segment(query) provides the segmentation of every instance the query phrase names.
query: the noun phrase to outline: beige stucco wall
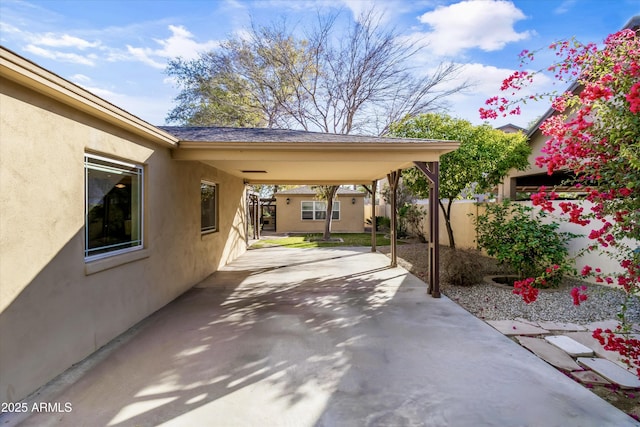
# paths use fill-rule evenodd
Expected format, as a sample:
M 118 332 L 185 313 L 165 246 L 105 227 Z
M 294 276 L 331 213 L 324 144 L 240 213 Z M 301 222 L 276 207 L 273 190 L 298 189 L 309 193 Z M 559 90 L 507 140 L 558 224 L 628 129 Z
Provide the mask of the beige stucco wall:
M 0 83 L 0 399 L 5 402 L 19 400 L 172 300 L 245 250 L 244 221 L 244 185 L 241 180 L 199 163 L 171 160 L 170 148 L 162 147 L 4 79 Z M 145 168 L 145 249 L 88 264 L 84 260 L 84 155 L 86 151 L 143 164 Z M 219 232 L 202 236 L 200 232 L 200 179 L 219 183 Z
M 608 256 L 599 252 L 586 253 L 578 257 L 575 257 L 594 242 L 587 238 L 591 230 L 601 225 L 597 222 L 592 225 L 582 226 L 570 223 L 555 214 L 551 214 L 546 218 L 547 222 L 555 221 L 560 225 L 558 232 L 569 232 L 583 236 L 571 240 L 568 245 L 570 256 L 575 258 L 575 267 L 579 272 L 586 265 L 601 267 L 604 274 L 612 274 L 620 273 L 622 269 L 612 256 Z M 471 201 L 457 201 L 453 203 L 451 213 L 452 227 L 457 248 L 476 248 L 476 233 L 472 215 L 476 216 L 485 212 L 484 205 L 475 203 Z M 441 245 L 449 246 L 449 242 L 443 215 L 440 209 L 439 241 Z M 591 207 L 588 201 L 578 202 L 586 211 Z M 561 211 L 557 201 L 552 203 L 556 209 L 556 213 Z M 425 235 L 428 235 L 428 223 L 425 219 L 424 224 Z M 517 202 L 527 206 L 533 206 L 530 201 Z M 588 279 L 594 282 L 595 279 Z M 428 205 L 423 205 L 427 209 Z
M 277 232 L 281 233 L 290 232 L 316 232 L 320 233 L 324 231 L 325 220 L 301 220 L 301 205 L 302 201 L 312 201 L 317 200 L 313 194 L 304 195 L 298 194 L 276 194 L 276 205 L 277 217 L 276 222 Z M 359 195 L 341 195 L 337 196 L 336 200 L 341 202 L 340 220 L 332 220 L 332 232 L 341 233 L 357 233 L 364 232 L 364 194 Z M 286 203 L 286 198 L 290 198 L 290 204 Z M 355 204 L 351 203 L 353 198 L 355 198 Z
M 540 131 L 536 131 L 531 137 L 529 143 L 531 147 L 531 153 L 528 158 L 528 168 L 522 172 L 512 168 L 505 177 L 502 184 L 498 185 L 498 200 L 502 200 L 508 198 L 515 199 L 515 178 L 530 175 L 543 174 L 547 172 L 547 169 L 536 166 L 536 159 L 542 155 L 542 151 L 548 138 L 543 135 Z

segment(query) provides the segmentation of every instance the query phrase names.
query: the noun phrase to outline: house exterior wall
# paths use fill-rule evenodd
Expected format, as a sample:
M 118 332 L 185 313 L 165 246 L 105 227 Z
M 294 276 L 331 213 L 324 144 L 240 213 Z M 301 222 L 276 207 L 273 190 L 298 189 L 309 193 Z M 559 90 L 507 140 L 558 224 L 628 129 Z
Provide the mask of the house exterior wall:
M 512 168 L 505 177 L 502 184 L 498 186 L 498 200 L 502 200 L 507 198 L 515 200 L 516 196 L 515 183 L 515 178 L 530 175 L 543 174 L 547 173 L 547 169 L 536 166 L 536 159 L 542 155 L 541 151 L 545 144 L 548 138 L 543 135 L 540 131 L 536 131 L 530 138 L 531 153 L 528 158 L 528 168 L 522 172 Z
M 8 402 L 20 400 L 175 298 L 245 250 L 245 192 L 243 181 L 200 163 L 172 161 L 170 149 L 122 129 L 3 77 L 0 83 L 0 301 L 0 401 Z M 87 263 L 84 259 L 84 153 L 93 153 L 144 165 L 144 249 Z M 200 179 L 219 184 L 219 231 L 205 236 L 200 233 Z
M 276 194 L 276 229 L 277 233 L 294 232 L 307 233 L 305 232 L 322 233 L 324 230 L 325 220 L 302 220 L 301 207 L 302 201 L 317 201 L 315 194 Z M 341 202 L 340 220 L 333 220 L 331 231 L 338 233 L 360 233 L 364 232 L 364 194 L 360 195 L 350 195 L 338 195 L 336 200 Z M 286 198 L 290 198 L 290 204 L 286 203 Z M 355 205 L 351 202 L 355 197 Z

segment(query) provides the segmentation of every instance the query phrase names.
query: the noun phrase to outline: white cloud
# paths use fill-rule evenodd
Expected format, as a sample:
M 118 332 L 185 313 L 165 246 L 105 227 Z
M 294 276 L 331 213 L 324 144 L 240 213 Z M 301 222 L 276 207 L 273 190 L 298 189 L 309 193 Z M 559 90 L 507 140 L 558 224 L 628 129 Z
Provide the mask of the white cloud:
M 564 0 L 561 4 L 554 9 L 554 14 L 563 14 L 569 12 L 576 2 L 576 0 Z
M 200 52 L 208 51 L 219 46 L 219 41 L 207 41 L 203 43 L 199 43 L 193 40 L 193 34 L 183 27 L 179 26 L 169 25 L 169 28 L 172 34 L 168 39 L 162 40 L 155 39 L 156 42 L 162 46 L 162 49 L 154 51 L 154 54 L 166 58 L 172 58 L 180 56 L 186 59 L 191 59 L 197 57 Z
M 80 85 L 85 89 L 89 91 L 97 96 L 130 113 L 154 125 L 161 125 L 165 123 L 165 118 L 168 111 L 172 108 L 171 99 L 151 96 L 147 97 L 139 95 L 129 95 L 112 91 L 104 88 Z
M 161 48 L 136 47 L 127 44 L 127 53 L 115 51 L 110 52 L 108 56 L 108 60 L 114 62 L 128 59 L 138 61 L 157 69 L 164 69 L 166 66 L 166 60 L 181 57 L 185 59 L 192 59 L 197 57 L 200 52 L 206 52 L 219 46 L 219 42 L 210 40 L 203 43 L 200 43 L 194 40 L 194 35 L 182 26 L 169 25 L 169 29 L 173 35 L 165 39 L 153 39 Z
M 0 22 L 0 33 L 7 34 L 11 33 L 15 34 L 19 34 L 23 32 L 18 28 L 12 25 L 5 22 Z
M 33 36 L 31 40 L 33 44 L 43 46 L 61 48 L 59 47 L 72 48 L 83 50 L 90 48 L 94 48 L 99 46 L 101 42 L 90 42 L 86 40 L 66 34 L 58 35 L 51 33 L 47 33 L 41 36 Z
M 343 0 L 345 5 L 352 13 L 355 18 L 357 18 L 362 14 L 369 11 L 375 7 L 381 7 L 373 0 Z
M 146 48 L 138 48 L 127 45 L 127 51 L 129 54 L 129 59 L 137 61 L 158 69 L 164 69 L 166 64 L 161 62 L 157 62 L 149 56 L 153 54 L 153 50 Z
M 81 74 L 75 74 L 70 77 L 70 80 L 77 84 L 85 84 L 91 82 L 91 78 L 85 75 Z
M 62 52 L 53 50 L 49 50 L 30 44 L 24 48 L 24 51 L 46 58 L 56 60 L 56 61 L 67 62 L 84 65 L 95 66 L 96 57 L 93 53 L 85 56 L 72 53 Z
M 456 82 L 469 81 L 473 86 L 463 93 L 457 93 L 448 98 L 450 105 L 450 115 L 468 120 L 475 124 L 483 123 L 479 116 L 478 108 L 485 107 L 485 102 L 489 97 L 511 95 L 500 92 L 502 81 L 510 75 L 514 70 L 476 63 L 463 64 L 456 81 L 449 83 L 452 87 Z M 545 101 L 538 102 L 532 101 L 521 107 L 523 112 L 519 115 L 512 115 L 489 122 L 492 126 L 496 127 L 507 123 L 511 123 L 525 127 L 532 121 L 543 114 L 549 107 Z M 551 78 L 543 74 L 537 74 L 532 85 L 519 91 L 518 96 L 527 97 L 534 94 L 545 93 L 555 89 Z
M 415 34 L 411 37 L 421 37 L 421 43 L 428 43 L 433 52 L 440 55 L 452 56 L 464 50 L 472 48 L 479 48 L 485 51 L 493 51 L 501 49 L 508 43 L 526 39 L 532 34 L 528 31 L 517 33 L 513 27 L 516 22 L 526 18 L 522 11 L 515 7 L 513 3 L 499 0 L 483 1 L 466 0 L 449 6 L 439 7 L 419 17 L 420 22 L 430 25 L 434 31 Z

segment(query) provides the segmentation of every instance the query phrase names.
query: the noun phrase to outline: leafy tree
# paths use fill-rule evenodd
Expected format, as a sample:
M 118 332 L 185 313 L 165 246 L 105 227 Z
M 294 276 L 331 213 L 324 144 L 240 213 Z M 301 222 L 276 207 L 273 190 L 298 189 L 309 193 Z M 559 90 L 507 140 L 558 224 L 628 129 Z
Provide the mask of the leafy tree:
M 188 61 L 178 58 L 169 63 L 167 73 L 174 78 L 181 90 L 176 100 L 177 106 L 168 114 L 167 121 L 192 125 L 210 125 L 250 127 L 293 128 L 339 134 L 361 133 L 382 135 L 386 133 L 390 124 L 403 117 L 443 108 L 446 96 L 461 91 L 467 83 L 455 84 L 451 82 L 458 75 L 459 65 L 452 63 L 441 63 L 432 74 L 419 74 L 411 66 L 411 60 L 421 49 L 401 39 L 396 32 L 382 27 L 379 18 L 371 9 L 352 22 L 345 30 L 338 28 L 338 15 L 322 18 L 301 37 L 283 21 L 263 27 L 252 26 L 246 37 L 232 37 L 222 43 L 219 49 L 202 54 L 196 60 Z M 331 215 L 329 210 L 326 218 L 329 225 Z M 332 193 L 329 186 L 323 193 Z
M 315 186 L 311 188 L 315 189 L 318 198 L 325 201 L 325 205 L 326 209 L 325 214 L 325 225 L 323 235 L 323 240 L 330 240 L 331 227 L 333 212 L 333 205 L 335 197 L 340 186 Z
M 565 93 L 540 94 L 537 98 L 551 98 L 554 112 L 540 127 L 543 134 L 549 137 L 537 164 L 547 168 L 549 174 L 559 170 L 568 170 L 576 176 L 572 184 L 582 187 L 592 205 L 590 209 L 571 202 L 561 202 L 557 204 L 570 221 L 579 225 L 596 224 L 589 236 L 593 243 L 588 250 L 601 249 L 605 255 L 617 260 L 622 268 L 620 274 L 606 275 L 597 268 L 587 266 L 581 271 L 584 276 L 595 276 L 598 282 L 618 283 L 629 299 L 640 293 L 640 39 L 637 33 L 640 22 L 635 17 L 635 30 L 627 29 L 608 36 L 601 47 L 593 43 L 585 44 L 573 39 L 551 44 L 550 49 L 556 53 L 557 62 L 536 72 L 518 71 L 503 81 L 502 90 L 514 94 L 547 70 L 554 72 L 556 80 L 572 82 L 571 89 Z M 633 333 L 624 303 L 619 314 L 621 324 L 617 330 L 595 330 L 594 335 L 607 349 L 619 352 L 627 363 L 636 368 L 640 377 L 640 341 Z M 521 104 L 531 97 L 510 99 L 506 95 L 494 97 L 486 101 L 489 108 L 480 109 L 481 115 L 488 118 L 511 114 L 519 114 Z M 550 201 L 556 195 L 543 189 L 532 197 L 533 203 L 550 212 L 556 208 Z M 572 290 L 574 304 L 578 305 L 587 297 L 577 287 Z M 534 59 L 534 52 L 524 51 L 521 55 L 524 65 Z
M 415 206 L 415 196 L 409 187 L 405 184 L 403 179 L 401 179 L 396 190 L 396 213 L 398 220 L 397 229 L 397 235 L 401 237 L 409 235 L 413 231 L 420 241 L 426 242 L 426 237 L 423 232 L 422 221 L 426 214 L 425 210 L 419 206 Z M 382 189 L 381 194 L 386 203 L 390 203 L 392 195 L 390 186 L 385 184 Z
M 437 201 L 444 215 L 450 246 L 455 249 L 455 242 L 451 221 L 451 209 L 454 199 L 471 198 L 474 193 L 482 193 L 490 191 L 503 180 L 509 170 L 513 168 L 524 170 L 528 165 L 528 157 L 531 151 L 524 135 L 520 133 L 505 133 L 486 124 L 475 126 L 465 120 L 453 118 L 446 115 L 425 114 L 415 117 L 408 117 L 391 126 L 391 132 L 394 136 L 405 137 L 455 140 L 461 143 L 458 149 L 442 156 L 440 160 L 440 200 Z M 420 170 L 413 168 L 403 172 L 403 181 L 418 197 L 427 198 L 429 194 L 429 182 Z
M 178 105 L 167 115 L 167 121 L 196 126 L 271 127 L 288 128 L 288 123 L 281 110 L 294 94 L 294 86 L 312 77 L 308 67 L 313 61 L 305 50 L 306 41 L 294 39 L 283 27 L 274 25 L 270 27 L 253 28 L 249 38 L 231 38 L 222 42 L 219 49 L 201 54 L 198 58 L 191 60 L 176 58 L 170 61 L 166 71 L 168 75 L 174 77 L 181 90 L 175 100 Z

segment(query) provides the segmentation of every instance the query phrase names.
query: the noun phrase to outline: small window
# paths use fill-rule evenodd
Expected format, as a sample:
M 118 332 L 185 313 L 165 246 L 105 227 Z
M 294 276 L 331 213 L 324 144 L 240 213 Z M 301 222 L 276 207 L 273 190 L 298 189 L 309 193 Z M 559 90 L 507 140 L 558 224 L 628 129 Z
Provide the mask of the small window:
M 141 249 L 143 245 L 143 166 L 126 163 L 98 156 L 85 154 L 85 260 L 89 261 L 95 259 Z
M 322 201 L 303 201 L 301 204 L 301 214 L 302 220 L 325 220 L 326 216 L 326 202 Z M 332 220 L 340 220 L 340 201 L 334 201 L 332 208 Z
M 201 192 L 201 233 L 208 233 L 217 231 L 218 227 L 218 215 L 217 208 L 218 204 L 217 199 L 218 191 L 217 184 L 202 181 L 200 186 Z

